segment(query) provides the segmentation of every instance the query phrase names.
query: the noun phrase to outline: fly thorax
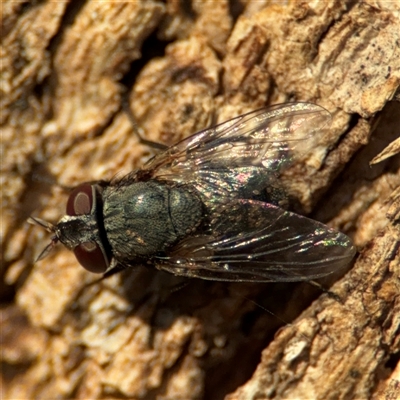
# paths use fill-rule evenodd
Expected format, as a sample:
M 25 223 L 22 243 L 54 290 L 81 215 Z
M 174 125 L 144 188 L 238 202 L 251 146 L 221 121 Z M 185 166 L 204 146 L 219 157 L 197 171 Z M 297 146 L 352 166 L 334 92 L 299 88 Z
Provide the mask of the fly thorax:
M 119 261 L 130 260 L 139 257 L 150 257 L 166 251 L 180 239 L 191 233 L 200 223 L 202 219 L 202 204 L 196 194 L 183 187 L 172 187 L 164 183 L 153 181 L 133 183 L 124 187 L 120 187 L 118 191 L 106 189 L 104 195 L 104 227 L 114 255 Z

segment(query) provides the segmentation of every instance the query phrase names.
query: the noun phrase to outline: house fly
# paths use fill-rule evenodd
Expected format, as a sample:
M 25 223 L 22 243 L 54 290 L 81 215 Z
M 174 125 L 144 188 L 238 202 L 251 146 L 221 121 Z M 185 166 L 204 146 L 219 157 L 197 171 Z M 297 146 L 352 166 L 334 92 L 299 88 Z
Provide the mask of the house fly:
M 56 243 L 60 242 L 73 252 L 81 265 L 89 271 L 109 275 L 121 269 L 148 264 L 176 275 L 210 280 L 252 282 L 283 281 L 300 281 L 320 278 L 348 265 L 355 253 L 355 248 L 347 236 L 321 223 L 284 209 L 287 194 L 281 182 L 282 174 L 303 155 L 312 150 L 321 129 L 330 122 L 330 113 L 316 104 L 298 102 L 277 105 L 248 113 L 201 131 L 160 152 L 139 169 L 119 179 L 82 183 L 72 191 L 67 202 L 66 213 L 56 225 L 31 217 L 29 222 L 41 225 L 55 235 L 39 257 L 44 258 Z

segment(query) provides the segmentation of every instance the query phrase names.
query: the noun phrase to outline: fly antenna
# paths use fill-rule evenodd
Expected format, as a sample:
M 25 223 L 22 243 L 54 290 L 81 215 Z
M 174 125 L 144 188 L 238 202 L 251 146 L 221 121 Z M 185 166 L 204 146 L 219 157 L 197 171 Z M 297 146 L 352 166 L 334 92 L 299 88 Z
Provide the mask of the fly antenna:
M 55 226 L 52 224 L 51 223 L 39 218 L 30 216 L 27 220 L 27 222 L 33 225 L 41 226 L 42 227 L 48 231 L 48 232 L 53 233 L 55 232 Z
M 51 233 L 55 233 L 56 227 L 52 224 L 51 223 L 39 218 L 30 216 L 27 220 L 28 223 L 39 226 L 45 229 L 49 232 Z M 36 259 L 35 262 L 37 262 L 48 256 L 48 255 L 59 241 L 58 237 L 55 234 L 51 239 L 50 243 L 46 246 Z

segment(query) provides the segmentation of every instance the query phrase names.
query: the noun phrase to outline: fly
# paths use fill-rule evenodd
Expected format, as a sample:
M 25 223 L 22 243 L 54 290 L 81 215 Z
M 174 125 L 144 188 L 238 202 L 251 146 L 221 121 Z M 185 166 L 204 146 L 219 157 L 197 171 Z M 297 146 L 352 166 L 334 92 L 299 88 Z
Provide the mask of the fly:
M 303 155 L 313 149 L 319 130 L 330 122 L 330 112 L 315 104 L 298 102 L 278 105 L 247 113 L 195 134 L 162 151 L 145 164 L 142 168 L 119 179 L 82 183 L 72 191 L 67 202 L 66 213 L 56 225 L 31 217 L 29 222 L 43 226 L 54 235 L 38 259 L 44 258 L 58 241 L 73 251 L 79 263 L 88 271 L 109 275 L 124 268 L 150 264 L 161 270 L 177 275 L 211 280 L 253 282 L 313 280 L 328 275 L 348 265 L 354 256 L 355 248 L 347 236 L 321 223 L 284 209 L 287 195 L 281 181 L 282 173 Z

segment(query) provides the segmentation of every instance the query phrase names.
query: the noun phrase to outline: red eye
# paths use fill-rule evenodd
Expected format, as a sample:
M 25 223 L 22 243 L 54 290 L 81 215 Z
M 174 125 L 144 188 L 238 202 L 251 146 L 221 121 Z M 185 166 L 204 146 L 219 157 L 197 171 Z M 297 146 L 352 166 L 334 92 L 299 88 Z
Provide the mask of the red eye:
M 92 185 L 87 183 L 85 183 L 76 187 L 71 193 L 69 197 L 67 202 L 66 213 L 71 216 L 84 215 L 90 214 L 93 204 L 93 199 L 94 197 Z
M 109 265 L 109 261 L 103 249 L 97 243 L 91 242 L 87 242 L 78 245 L 73 251 L 79 263 L 87 270 L 94 273 L 104 273 L 107 269 Z

